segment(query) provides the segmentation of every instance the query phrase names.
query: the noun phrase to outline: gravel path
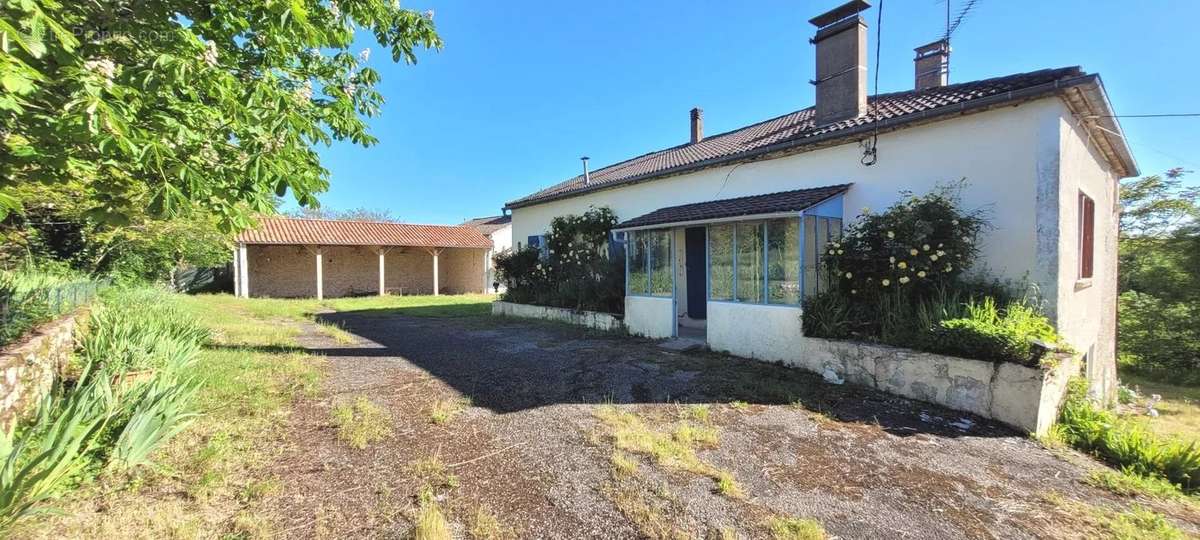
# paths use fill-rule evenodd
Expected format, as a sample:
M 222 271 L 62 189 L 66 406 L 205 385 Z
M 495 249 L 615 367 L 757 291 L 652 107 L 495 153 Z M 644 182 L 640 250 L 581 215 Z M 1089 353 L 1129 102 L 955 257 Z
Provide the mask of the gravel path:
M 773 515 L 817 518 L 831 534 L 841 538 L 996 538 L 1077 537 L 1050 493 L 1103 508 L 1125 507 L 1129 503 L 1081 482 L 1094 465 L 1073 453 L 1053 453 L 1034 441 L 984 419 L 852 386 L 832 386 L 802 371 L 705 352 L 681 354 L 660 349 L 654 342 L 547 323 L 491 318 L 418 318 L 380 312 L 349 312 L 322 315 L 360 338 L 355 344 L 338 344 L 311 326 L 301 344 L 328 359 L 328 373 L 322 395 L 302 402 L 287 420 L 292 435 L 276 468 L 284 489 L 271 501 L 278 528 L 291 537 L 402 537 L 409 536 L 420 490 L 432 481 L 415 465 L 434 456 L 448 471 L 434 490 L 457 535 L 465 537 L 473 515 L 484 507 L 521 538 L 637 538 L 669 530 L 700 538 L 724 529 L 735 529 L 739 538 L 765 537 L 765 524 Z M 609 463 L 614 444 L 594 415 L 603 403 L 635 413 L 650 425 L 675 420 L 685 404 L 709 404 L 709 422 L 721 432 L 718 446 L 698 451 L 701 460 L 732 474 L 747 495 L 739 499 L 719 495 L 710 478 L 659 466 L 647 457 L 638 456 L 649 516 L 618 503 L 622 488 Z M 393 425 L 392 438 L 356 451 L 339 442 L 329 414 L 333 405 L 363 395 L 388 411 Z M 430 421 L 434 403 L 470 398 L 462 413 L 442 425 Z M 1193 516 L 1181 524 L 1195 532 L 1198 520 Z

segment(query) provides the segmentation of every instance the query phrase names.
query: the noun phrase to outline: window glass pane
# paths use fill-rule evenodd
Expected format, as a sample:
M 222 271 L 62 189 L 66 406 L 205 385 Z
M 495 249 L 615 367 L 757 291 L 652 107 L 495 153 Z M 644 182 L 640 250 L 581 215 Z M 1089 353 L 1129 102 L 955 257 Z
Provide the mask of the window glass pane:
M 816 233 L 818 218 L 811 216 L 804 216 L 804 223 L 804 295 L 811 295 L 817 293 L 819 282 L 818 267 L 822 253 L 818 248 L 816 241 Z
M 671 255 L 670 231 L 652 231 L 647 234 L 647 248 L 650 258 L 650 294 L 656 296 L 671 296 L 673 292 L 673 283 Z
M 709 278 L 711 286 L 710 295 L 711 300 L 733 300 L 733 241 L 734 229 L 733 225 L 715 225 L 709 227 L 708 232 L 710 266 L 709 271 Z
M 647 266 L 646 233 L 641 231 L 630 231 L 628 235 L 627 246 L 628 250 L 628 294 L 646 294 L 648 290 L 648 281 Z
M 736 225 L 737 245 L 736 273 L 737 277 L 737 299 L 742 302 L 763 303 L 763 250 L 762 223 L 740 223 Z
M 799 218 L 774 220 L 767 222 L 767 247 L 768 251 L 767 268 L 769 303 L 776 304 L 798 304 L 800 296 L 799 285 L 800 260 L 799 231 Z

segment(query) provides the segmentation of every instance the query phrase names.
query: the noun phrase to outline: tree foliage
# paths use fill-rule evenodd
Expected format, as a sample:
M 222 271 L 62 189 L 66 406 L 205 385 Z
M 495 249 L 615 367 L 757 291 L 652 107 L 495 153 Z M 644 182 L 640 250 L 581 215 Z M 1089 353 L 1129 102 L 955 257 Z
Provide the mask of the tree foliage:
M 356 208 L 345 210 L 340 210 L 324 207 L 316 208 L 301 208 L 283 213 L 290 217 L 309 219 L 364 221 L 387 222 L 400 222 L 399 218 L 393 216 L 389 210 L 384 209 Z
M 380 74 L 369 66 L 369 50 L 356 54 L 350 50 L 357 28 L 370 33 L 389 51 L 393 61 L 415 62 L 417 48 L 441 48 L 430 13 L 403 9 L 394 0 L 215 0 L 204 2 L 185 0 L 106 1 L 2 0 L 0 10 L 0 216 L 24 205 L 18 187 L 36 183 L 78 190 L 90 200 L 85 218 L 108 224 L 129 224 L 136 213 L 161 218 L 195 211 L 212 217 L 226 230 L 247 227 L 253 213 L 273 211 L 275 198 L 290 192 L 301 207 L 313 207 L 329 182 L 313 146 L 343 140 L 367 146 L 377 141 L 367 131 L 366 118 L 378 115 L 384 98 L 375 90 Z
M 1122 363 L 1127 367 L 1149 374 L 1177 381 L 1200 382 L 1200 317 L 1200 188 L 1184 186 L 1181 179 L 1188 171 L 1176 168 L 1162 174 L 1127 180 L 1120 186 L 1123 209 L 1119 250 L 1120 264 L 1120 286 L 1118 342 Z

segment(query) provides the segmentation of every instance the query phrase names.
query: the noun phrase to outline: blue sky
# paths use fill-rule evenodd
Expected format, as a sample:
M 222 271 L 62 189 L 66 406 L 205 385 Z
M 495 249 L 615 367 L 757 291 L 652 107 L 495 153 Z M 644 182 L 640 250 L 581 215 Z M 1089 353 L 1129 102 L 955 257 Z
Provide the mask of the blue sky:
M 416 66 L 396 65 L 368 36 L 359 47 L 373 47 L 370 63 L 383 74 L 384 113 L 370 122 L 381 143 L 366 149 L 345 143 L 318 150 L 332 174 L 331 189 L 321 199 L 325 208 L 381 208 L 408 222 L 457 223 L 469 217 L 497 214 L 504 203 L 579 173 L 579 156 L 590 155 L 593 168 L 687 141 L 689 109 L 697 105 L 705 110 L 705 133 L 715 134 L 812 105 L 814 62 L 809 18 L 839 4 L 841 0 L 732 2 L 697 1 L 489 2 L 458 0 L 403 0 L 407 8 L 432 9 L 446 47 L 439 53 L 425 52 Z M 1060 0 L 1054 2 L 983 0 L 952 37 L 951 83 L 1044 68 L 1076 65 L 1100 73 L 1118 114 L 1200 112 L 1197 98 L 1200 37 L 1193 24 L 1200 16 L 1200 2 L 1160 0 L 1143 2 Z M 932 0 L 889 0 L 884 4 L 879 92 L 911 89 L 913 48 L 937 38 L 944 29 L 945 4 Z M 1200 172 L 1200 118 L 1121 120 L 1144 175 L 1178 165 Z M 876 7 L 865 13 L 871 25 L 869 66 L 873 71 Z M 1200 173 L 1185 180 L 1200 184 Z

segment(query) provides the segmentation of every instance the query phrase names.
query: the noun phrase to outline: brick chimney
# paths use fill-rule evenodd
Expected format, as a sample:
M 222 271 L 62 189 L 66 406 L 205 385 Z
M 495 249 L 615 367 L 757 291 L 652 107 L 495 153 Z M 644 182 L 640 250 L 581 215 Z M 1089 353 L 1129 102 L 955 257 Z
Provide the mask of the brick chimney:
M 818 28 L 815 35 L 810 41 L 816 48 L 816 80 L 810 82 L 816 86 L 816 124 L 823 125 L 863 115 L 867 112 L 867 24 L 858 14 L 871 6 L 863 0 L 853 0 L 808 21 Z
M 915 68 L 915 87 L 917 91 L 944 86 L 948 83 L 949 57 L 951 50 L 948 40 L 943 39 L 922 46 L 915 49 L 916 55 L 914 60 Z
M 691 143 L 695 143 L 700 142 L 703 138 L 703 110 L 699 108 L 693 108 L 690 112 L 690 121 Z

